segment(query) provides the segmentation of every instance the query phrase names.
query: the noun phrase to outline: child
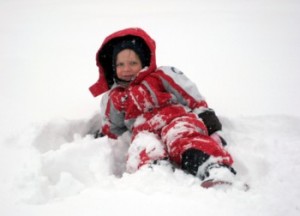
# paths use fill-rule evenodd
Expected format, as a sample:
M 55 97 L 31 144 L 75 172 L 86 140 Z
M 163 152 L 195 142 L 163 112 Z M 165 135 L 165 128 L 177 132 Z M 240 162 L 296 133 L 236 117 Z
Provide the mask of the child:
M 213 110 L 209 108 L 206 102 L 198 91 L 196 86 L 180 71 L 173 67 L 161 67 L 157 68 L 155 54 L 155 42 L 146 32 L 139 28 L 128 28 L 109 35 L 104 41 L 96 55 L 96 60 L 99 71 L 99 80 L 89 88 L 94 97 L 104 93 L 101 102 L 101 133 L 115 139 L 126 131 L 131 133 L 131 143 L 128 150 L 127 171 L 131 173 L 136 171 L 142 166 L 166 159 L 180 167 L 187 172 L 198 177 L 203 181 L 228 181 L 236 174 L 232 167 L 233 161 L 231 156 L 224 148 L 225 142 L 216 132 L 221 130 L 221 124 Z M 150 138 L 151 142 L 147 143 Z

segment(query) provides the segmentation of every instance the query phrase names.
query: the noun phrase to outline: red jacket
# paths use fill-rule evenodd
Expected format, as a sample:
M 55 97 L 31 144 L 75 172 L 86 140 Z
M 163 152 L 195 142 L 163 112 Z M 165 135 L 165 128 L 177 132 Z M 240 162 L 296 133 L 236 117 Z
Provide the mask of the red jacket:
M 129 28 L 114 33 L 106 38 L 97 53 L 96 57 L 97 65 L 99 69 L 99 80 L 89 88 L 94 97 L 104 93 L 101 104 L 102 120 L 102 133 L 112 138 L 115 138 L 127 130 L 132 131 L 134 136 L 138 132 L 144 130 L 156 132 L 175 118 L 190 112 L 200 113 L 207 108 L 207 104 L 198 91 L 196 85 L 192 82 L 180 71 L 173 67 L 156 67 L 155 48 L 155 41 L 145 32 L 141 29 L 137 28 Z M 142 38 L 148 46 L 151 52 L 150 65 L 142 70 L 127 88 L 120 86 L 113 82 L 112 55 L 113 45 L 123 37 L 128 35 Z

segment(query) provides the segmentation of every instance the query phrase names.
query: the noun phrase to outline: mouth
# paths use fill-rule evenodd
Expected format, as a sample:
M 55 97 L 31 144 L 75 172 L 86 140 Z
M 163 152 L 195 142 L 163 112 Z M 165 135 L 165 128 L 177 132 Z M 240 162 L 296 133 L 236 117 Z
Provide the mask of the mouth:
M 127 76 L 123 76 L 122 79 L 127 81 L 131 81 L 134 80 L 135 76 L 131 75 L 125 75 Z

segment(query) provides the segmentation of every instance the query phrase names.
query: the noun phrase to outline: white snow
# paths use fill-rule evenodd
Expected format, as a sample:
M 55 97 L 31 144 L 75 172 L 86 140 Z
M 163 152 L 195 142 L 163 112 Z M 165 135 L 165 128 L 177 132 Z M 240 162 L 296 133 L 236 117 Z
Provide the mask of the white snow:
M 267 116 L 265 117 L 246 117 L 234 119 L 222 118 L 224 125 L 223 135 L 227 140 L 229 144 L 228 148 L 235 159 L 235 167 L 238 172 L 237 180 L 249 183 L 251 189 L 245 192 L 236 188 L 225 190 L 207 189 L 201 188 L 199 180 L 178 170 L 174 171 L 167 165 L 154 166 L 152 169 L 144 168 L 133 174 L 124 173 L 127 149 L 129 140 L 126 134 L 116 141 L 109 140 L 105 137 L 96 139 L 82 131 L 91 124 L 81 124 L 82 128 L 78 128 L 79 121 L 52 122 L 51 124 L 33 126 L 14 137 L 6 140 L 1 146 L 1 215 L 98 215 L 140 215 L 142 211 L 144 215 L 163 215 L 167 214 L 182 215 L 202 214 L 215 215 L 221 215 L 225 213 L 229 215 L 247 215 L 299 215 L 299 199 L 300 193 L 298 189 L 300 162 L 299 156 L 300 134 L 300 119 L 296 117 L 280 116 Z M 56 133 L 58 129 L 68 128 L 66 133 Z M 148 139 L 149 145 L 155 145 L 155 141 Z M 49 142 L 49 134 L 54 136 Z M 45 127 L 50 134 L 45 133 Z M 68 137 L 73 132 L 73 137 Z
M 274 216 L 289 215 L 293 216 L 300 215 L 300 192 L 298 185 L 300 178 L 300 102 L 299 98 L 300 38 L 300 2 L 291 0 L 240 0 L 145 1 L 129 0 L 125 1 L 35 0 L 21 1 L 13 0 L 0 2 L 1 63 L 0 152 L 0 215 L 6 216 L 115 215 L 266 215 Z M 126 133 L 116 141 L 103 138 L 94 139 L 90 133 L 95 131 L 100 123 L 98 114 L 99 98 L 94 99 L 86 89 L 98 78 L 94 58 L 97 50 L 105 37 L 114 31 L 131 26 L 141 26 L 157 41 L 157 65 L 171 65 L 177 67 L 196 83 L 211 107 L 215 109 L 223 124 L 223 135 L 228 143 L 228 149 L 235 160 L 234 166 L 238 173 L 237 179 L 248 183 L 252 189 L 246 192 L 234 188 L 225 190 L 201 188 L 197 179 L 178 170 L 173 171 L 167 164 L 143 169 L 133 174 L 124 173 L 127 148 L 130 139 Z M 148 139 L 149 146 L 156 145 L 154 139 Z

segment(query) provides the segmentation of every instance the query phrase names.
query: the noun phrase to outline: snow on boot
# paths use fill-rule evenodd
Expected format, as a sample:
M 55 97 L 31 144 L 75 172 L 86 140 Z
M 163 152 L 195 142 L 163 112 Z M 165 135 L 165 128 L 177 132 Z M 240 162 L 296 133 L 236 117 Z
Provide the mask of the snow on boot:
M 225 189 L 233 187 L 240 190 L 247 191 L 250 189 L 249 185 L 240 181 L 239 182 L 236 178 L 236 171 L 231 167 L 225 165 L 214 163 L 206 167 L 204 174 L 205 175 L 199 176 L 203 181 L 202 180 L 201 186 L 205 188 L 212 188 L 212 187 L 217 189 L 222 188 L 220 189 Z
M 227 187 L 232 185 L 234 181 L 236 173 L 236 172 L 232 167 L 228 167 L 228 166 L 216 163 L 214 163 L 207 166 L 203 174 L 201 175 L 200 173 L 199 177 L 203 180 L 201 184 L 202 187 L 207 188 L 220 186 L 223 187 Z

